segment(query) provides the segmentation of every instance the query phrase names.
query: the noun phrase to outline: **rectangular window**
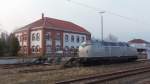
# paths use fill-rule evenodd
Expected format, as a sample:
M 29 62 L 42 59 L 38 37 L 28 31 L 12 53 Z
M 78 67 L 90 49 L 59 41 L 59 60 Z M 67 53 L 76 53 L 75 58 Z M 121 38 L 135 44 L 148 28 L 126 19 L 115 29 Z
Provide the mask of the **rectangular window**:
M 47 45 L 46 48 L 46 52 L 49 53 L 51 52 L 51 45 Z
M 65 42 L 68 42 L 69 40 L 69 36 L 67 35 L 65 35 Z
M 86 41 L 85 40 L 85 39 L 86 38 L 82 37 L 82 42 Z
M 60 40 L 61 36 L 60 33 L 56 33 L 56 40 Z
M 74 36 L 72 34 L 71 38 L 71 42 L 74 42 Z
M 45 38 L 46 40 L 50 40 L 51 36 L 51 33 L 49 32 L 45 34 Z
M 60 51 L 61 49 L 60 45 L 56 45 L 56 51 Z

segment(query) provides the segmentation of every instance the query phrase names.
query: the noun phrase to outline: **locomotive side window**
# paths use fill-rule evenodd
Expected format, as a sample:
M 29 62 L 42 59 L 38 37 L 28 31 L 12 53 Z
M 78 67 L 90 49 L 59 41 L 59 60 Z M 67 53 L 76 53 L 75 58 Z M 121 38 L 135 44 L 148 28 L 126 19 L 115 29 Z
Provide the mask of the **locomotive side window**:
M 125 46 L 129 47 L 129 44 L 120 42 L 119 43 L 111 42 L 102 42 L 102 45 L 105 46 Z
M 105 46 L 109 46 L 109 43 L 107 42 L 102 42 L 102 45 Z
M 117 43 L 110 43 L 111 46 L 117 46 Z
M 118 43 L 118 46 L 130 47 L 129 44 L 125 43 Z
M 103 42 L 102 44 L 105 46 L 117 46 L 117 44 L 112 42 Z
M 124 44 L 123 43 L 119 43 L 119 46 L 124 46 Z

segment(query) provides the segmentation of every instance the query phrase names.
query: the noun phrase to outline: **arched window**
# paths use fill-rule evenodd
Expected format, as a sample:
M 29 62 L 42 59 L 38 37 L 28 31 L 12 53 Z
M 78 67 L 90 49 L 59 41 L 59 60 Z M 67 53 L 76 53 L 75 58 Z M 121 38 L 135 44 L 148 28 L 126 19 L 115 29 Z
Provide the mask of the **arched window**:
M 71 38 L 71 42 L 74 42 L 74 36 L 72 34 Z
M 67 35 L 65 35 L 65 42 L 68 42 L 69 40 L 69 36 Z
M 38 32 L 36 35 L 36 40 L 39 41 L 40 39 L 40 34 Z
M 76 42 L 79 43 L 80 41 L 79 36 L 76 37 Z
M 40 51 L 39 46 L 38 44 L 35 48 L 35 52 L 39 52 Z
M 35 46 L 33 44 L 32 49 L 33 54 L 35 51 Z
M 32 37 L 32 41 L 36 40 L 35 39 L 35 34 L 33 32 Z

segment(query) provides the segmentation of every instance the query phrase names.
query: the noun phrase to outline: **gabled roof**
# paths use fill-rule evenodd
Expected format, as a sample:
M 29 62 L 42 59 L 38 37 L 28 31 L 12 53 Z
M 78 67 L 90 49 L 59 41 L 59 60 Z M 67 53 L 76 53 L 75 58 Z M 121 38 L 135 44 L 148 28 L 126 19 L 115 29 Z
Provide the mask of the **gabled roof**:
M 134 39 L 127 42 L 132 43 L 150 43 L 142 39 Z
M 49 28 L 53 27 L 55 30 L 55 28 L 58 29 L 65 30 L 73 32 L 83 33 L 90 34 L 89 32 L 82 27 L 75 24 L 71 22 L 60 20 L 52 18 L 47 17 L 43 17 L 43 18 L 36 21 L 21 28 L 19 30 L 30 28 L 41 27 L 45 28 Z

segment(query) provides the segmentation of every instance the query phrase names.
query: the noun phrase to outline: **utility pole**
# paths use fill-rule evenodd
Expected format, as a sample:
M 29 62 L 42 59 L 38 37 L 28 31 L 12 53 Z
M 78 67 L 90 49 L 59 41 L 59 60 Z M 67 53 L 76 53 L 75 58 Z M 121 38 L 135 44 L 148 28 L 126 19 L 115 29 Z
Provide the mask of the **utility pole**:
M 103 42 L 104 41 L 103 36 L 104 35 L 103 32 L 103 15 L 105 12 L 106 11 L 103 11 L 99 12 L 101 16 L 101 41 Z
M 101 15 L 101 41 L 103 42 L 104 41 L 103 36 L 104 35 L 103 32 L 103 14 L 106 12 L 104 11 L 100 11 L 101 12 L 97 12 Z M 68 1 L 78 5 L 83 6 L 87 8 L 89 8 L 96 11 L 99 11 L 98 9 L 85 4 L 80 3 L 70 0 L 66 0 Z

